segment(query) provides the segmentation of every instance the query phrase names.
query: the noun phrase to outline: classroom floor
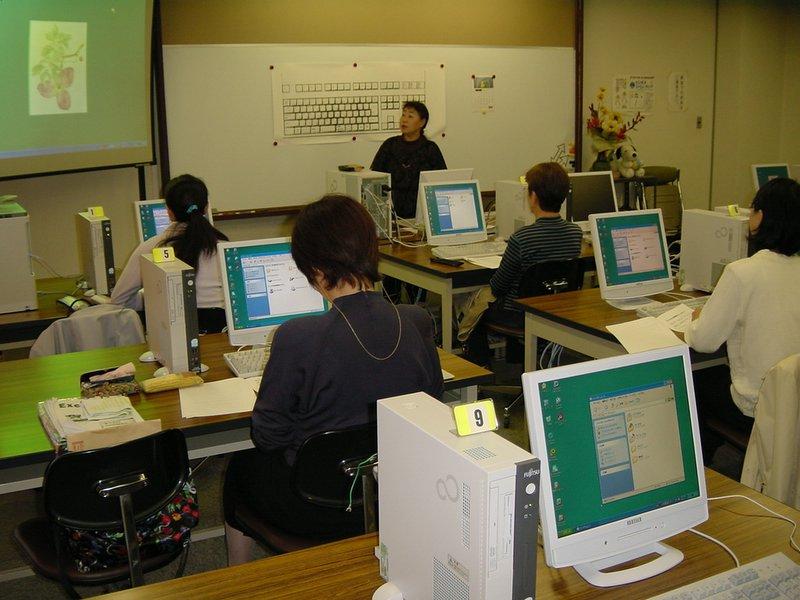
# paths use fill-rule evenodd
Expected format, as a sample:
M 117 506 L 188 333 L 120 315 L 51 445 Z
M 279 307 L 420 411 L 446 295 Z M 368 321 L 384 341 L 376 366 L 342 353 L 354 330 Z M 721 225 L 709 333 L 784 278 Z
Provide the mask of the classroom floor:
M 17 600 L 35 600 L 64 597 L 59 584 L 33 574 L 25 562 L 12 538 L 12 533 L 16 524 L 34 516 L 42 515 L 41 494 L 35 490 L 0 495 L 0 545 L 0 598 L 13 598 Z M 225 456 L 208 458 L 198 469 L 198 462 L 193 464 L 201 509 L 201 520 L 194 532 L 185 575 L 226 567 L 226 551 L 222 533 L 223 521 L 221 501 L 221 490 L 226 460 Z M 523 448 L 530 449 L 524 411 L 524 402 L 520 399 L 513 407 L 510 414 L 510 427 L 497 430 L 499 434 Z M 724 444 L 716 453 L 710 467 L 724 474 L 737 478 L 741 468 L 741 454 Z M 493 360 L 492 369 L 496 375 L 496 385 L 517 386 L 522 370 L 521 364 L 508 364 L 502 359 Z M 174 564 L 144 576 L 147 583 L 173 578 L 176 567 L 177 560 Z M 481 389 L 481 397 L 494 397 L 498 416 L 502 421 L 503 406 L 514 399 L 513 395 L 490 394 Z M 81 596 L 96 596 L 105 592 L 102 587 L 77 588 Z M 562 364 L 583 360 L 584 357 L 566 352 L 562 355 Z M 269 554 L 257 547 L 256 559 Z

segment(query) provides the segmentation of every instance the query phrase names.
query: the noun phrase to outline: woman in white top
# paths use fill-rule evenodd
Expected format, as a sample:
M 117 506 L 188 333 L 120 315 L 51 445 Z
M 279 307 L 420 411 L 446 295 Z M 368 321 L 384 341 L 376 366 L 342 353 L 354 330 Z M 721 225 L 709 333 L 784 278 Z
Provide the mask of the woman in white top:
M 749 433 L 760 386 L 767 371 L 783 358 L 800 352 L 800 230 L 800 183 L 788 178 L 777 178 L 762 186 L 753 200 L 750 216 L 750 257 L 730 264 L 726 267 L 713 293 L 701 311 L 697 311 L 684 339 L 691 347 L 702 352 L 713 352 L 726 342 L 731 376 L 724 382 L 725 386 L 718 385 L 716 394 L 703 380 L 706 376 L 703 371 L 698 372 L 695 379 L 701 416 L 711 414 Z
M 220 267 L 216 253 L 217 241 L 229 239 L 214 227 L 205 217 L 208 204 L 208 190 L 202 179 L 186 174 L 174 178 L 168 182 L 164 189 L 164 196 L 171 223 L 162 233 L 141 243 L 134 251 L 124 269 L 111 295 L 113 303 L 140 311 L 144 307 L 141 293 L 142 281 L 139 258 L 143 254 L 150 254 L 154 248 L 161 246 L 173 246 L 176 257 L 195 269 L 199 328 L 201 332 L 212 333 L 222 331 L 225 325 L 224 302 Z

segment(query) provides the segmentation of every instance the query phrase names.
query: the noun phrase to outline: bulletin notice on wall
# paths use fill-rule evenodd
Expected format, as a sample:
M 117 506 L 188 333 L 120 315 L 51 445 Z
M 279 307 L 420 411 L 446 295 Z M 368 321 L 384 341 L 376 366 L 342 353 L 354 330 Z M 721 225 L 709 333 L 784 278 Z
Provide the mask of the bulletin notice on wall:
M 426 135 L 430 136 L 443 131 L 445 126 L 445 70 L 441 64 L 413 63 L 353 63 L 346 64 L 279 64 L 270 66 L 271 71 L 274 127 L 276 142 L 302 144 L 336 143 L 362 139 L 380 140 L 386 138 L 387 134 L 397 134 L 403 104 L 409 100 L 425 103 L 433 117 L 426 127 Z
M 628 75 L 618 75 L 614 77 L 613 92 L 613 109 L 620 112 L 640 112 L 644 114 L 653 112 L 655 101 L 655 76 Z

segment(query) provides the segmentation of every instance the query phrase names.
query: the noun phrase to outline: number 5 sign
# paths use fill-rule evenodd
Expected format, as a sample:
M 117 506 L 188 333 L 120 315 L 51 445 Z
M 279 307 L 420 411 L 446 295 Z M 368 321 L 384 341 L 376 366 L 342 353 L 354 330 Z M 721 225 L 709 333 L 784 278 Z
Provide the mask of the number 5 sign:
M 457 405 L 453 409 L 458 435 L 463 436 L 488 431 L 492 431 L 498 429 L 498 424 L 493 402 L 490 398 L 476 402 L 467 404 Z

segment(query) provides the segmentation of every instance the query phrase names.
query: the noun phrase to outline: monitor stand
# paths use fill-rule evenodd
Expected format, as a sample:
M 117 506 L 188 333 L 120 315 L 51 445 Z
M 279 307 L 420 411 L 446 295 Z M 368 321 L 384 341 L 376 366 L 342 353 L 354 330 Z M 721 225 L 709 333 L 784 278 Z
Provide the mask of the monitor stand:
M 645 296 L 643 297 L 638 297 L 615 299 L 604 299 L 608 304 L 615 308 L 626 311 L 635 310 L 649 304 L 653 303 L 653 300 Z
M 599 587 L 610 587 L 628 584 L 652 577 L 668 570 L 680 563 L 684 557 L 683 552 L 664 544 L 657 542 L 635 549 L 600 560 L 574 565 L 575 570 L 590 584 Z M 602 570 L 654 553 L 660 556 L 647 563 L 618 571 L 602 572 Z

